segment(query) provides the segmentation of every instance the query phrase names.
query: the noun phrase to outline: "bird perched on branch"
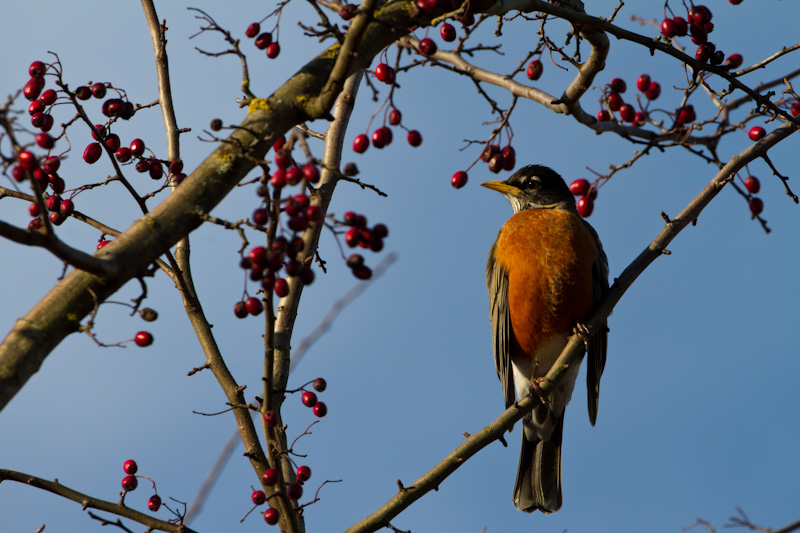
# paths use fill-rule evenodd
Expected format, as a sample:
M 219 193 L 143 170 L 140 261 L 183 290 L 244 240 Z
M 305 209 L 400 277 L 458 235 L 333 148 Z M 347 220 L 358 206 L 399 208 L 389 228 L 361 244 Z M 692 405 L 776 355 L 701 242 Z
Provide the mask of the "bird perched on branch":
M 531 165 L 522 168 L 505 181 L 489 181 L 481 185 L 504 194 L 510 202 L 515 214 L 503 226 L 490 250 L 486 271 L 491 313 L 495 366 L 504 391 L 506 408 L 515 403 L 515 393 L 521 399 L 530 393 L 539 394 L 539 384 L 566 345 L 568 336 L 574 331 L 582 331 L 581 321 L 587 320 L 608 290 L 608 262 L 597 234 L 593 228 L 579 216 L 571 192 L 561 177 L 551 169 L 540 165 Z M 513 496 L 515 507 L 526 512 L 540 511 L 550 513 L 557 511 L 562 505 L 561 472 L 561 456 L 564 410 L 570 399 L 580 364 L 579 359 L 555 386 L 547 399 L 523 419 L 522 449 Z M 588 405 L 590 421 L 594 426 L 596 420 L 600 380 L 606 360 L 607 330 L 604 323 L 586 343 L 588 349 L 587 370 Z

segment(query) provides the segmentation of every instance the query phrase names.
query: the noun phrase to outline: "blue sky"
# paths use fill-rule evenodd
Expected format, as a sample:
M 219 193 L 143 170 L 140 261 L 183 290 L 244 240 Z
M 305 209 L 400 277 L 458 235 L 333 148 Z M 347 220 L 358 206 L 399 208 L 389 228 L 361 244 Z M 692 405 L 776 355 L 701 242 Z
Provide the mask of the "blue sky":
M 762 160 L 748 169 L 761 179 L 769 236 L 751 219 L 744 199 L 726 189 L 635 283 L 613 311 L 597 426 L 589 427 L 581 376 L 565 419 L 563 461 L 564 507 L 552 516 L 516 512 L 510 499 L 518 458 L 519 428 L 508 436 L 509 450 L 496 443 L 468 462 L 438 488 L 392 521 L 396 528 L 415 531 L 677 531 L 701 517 L 720 527 L 741 505 L 756 524 L 776 528 L 798 519 L 793 496 L 800 473 L 796 385 L 800 372 L 794 333 L 798 327 L 797 208 Z M 298 445 L 313 473 L 307 492 L 326 479 L 343 479 L 322 489 L 321 500 L 306 510 L 308 531 L 340 531 L 365 516 L 395 494 L 397 478 L 409 484 L 503 410 L 502 390 L 494 372 L 484 268 L 487 251 L 511 210 L 504 198 L 477 185 L 493 177 L 482 164 L 473 168 L 467 188 L 453 191 L 448 178 L 478 157 L 474 147 L 461 152 L 466 139 L 486 139 L 493 118 L 470 82 L 427 66 L 399 76 L 395 99 L 407 126 L 423 132 L 423 145 L 412 149 L 396 131 L 393 145 L 358 156 L 346 147 L 344 160 L 357 162 L 362 178 L 388 193 L 387 199 L 343 182 L 338 189 L 330 212 L 356 211 L 390 227 L 385 251 L 367 258 L 372 265 L 393 251 L 399 260 L 339 317 L 332 330 L 308 352 L 291 380 L 292 387 L 323 375 L 330 386 L 321 396 L 330 412 Z M 234 425 L 231 416 L 201 417 L 191 413 L 223 410 L 224 398 L 210 374 L 185 375 L 204 360 L 173 287 L 161 274 L 149 282 L 149 303 L 162 317 L 150 327 L 157 342 L 149 348 L 99 349 L 86 335 L 67 338 L 0 416 L 0 466 L 52 479 L 104 499 L 117 500 L 124 459 L 137 459 L 141 473 L 157 480 L 161 496 L 190 502 Z M 117 5 L 38 1 L 7 5 L 0 26 L 0 39 L 10 51 L 0 58 L 0 93 L 4 96 L 25 85 L 29 63 L 57 51 L 70 85 L 109 80 L 140 104 L 157 98 L 152 48 L 143 15 L 135 2 Z M 591 218 L 609 257 L 612 278 L 620 273 L 663 228 L 660 210 L 674 216 L 713 178 L 715 168 L 677 148 L 650 155 L 603 186 Z M 182 157 L 190 171 L 211 149 L 196 138 L 213 117 L 238 124 L 239 63 L 231 57 L 211 59 L 194 52 L 195 46 L 218 51 L 224 44 L 211 34 L 188 41 L 199 25 L 185 5 L 172 1 L 157 7 L 167 22 L 178 124 L 194 130 L 182 138 Z M 230 311 L 243 290 L 236 236 L 217 227 L 202 228 L 192 237 L 195 282 L 230 368 L 251 395 L 259 391 L 263 321 L 237 320 Z M 512 121 L 518 164 L 538 163 L 553 167 L 569 181 L 629 160 L 636 147 L 612 134 L 598 135 L 529 101 L 520 101 Z M 791 44 L 800 7 L 788 2 L 744 2 L 737 7 L 719 0 L 707 2 L 714 12 L 716 42 L 724 51 L 743 53 L 746 65 Z M 44 252 L 0 241 L 0 276 L 6 281 L 0 323 L 5 332 L 57 282 L 62 266 Z M 0 484 L 3 531 L 88 530 L 99 527 L 74 503 L 11 482 Z M 200 531 L 259 531 L 268 526 L 254 513 L 241 525 L 256 480 L 246 461 L 236 452 L 192 527 Z M 305 3 L 292 2 L 281 22 L 281 56 L 269 61 L 246 41 L 255 94 L 266 97 L 322 47 L 302 35 L 295 22 L 310 13 Z M 673 111 L 686 80 L 680 64 L 612 38 L 610 59 L 596 86 L 622 76 L 632 92 L 637 75 L 648 72 L 664 89 L 658 104 Z M 293 345 L 316 326 L 334 301 L 356 283 L 327 232 L 319 249 L 330 270 L 304 292 Z M 122 230 L 130 224 L 136 208 L 117 187 L 78 196 L 76 207 Z M 504 24 L 504 56 L 478 56 L 476 64 L 512 69 L 536 43 L 531 27 L 518 20 Z M 251 3 L 224 7 L 208 0 L 196 3 L 242 39 L 246 26 L 274 9 Z M 146 324 L 109 304 L 100 312 L 98 333 L 109 343 L 129 338 Z M 118 128 L 122 139 L 138 137 L 165 153 L 159 110 L 151 108 Z M 74 149 L 62 172 L 68 187 L 100 179 L 111 170 L 79 162 L 89 132 L 73 135 Z M 258 205 L 252 189 L 238 189 L 213 214 L 233 219 L 244 218 Z M 629 3 L 616 18 L 621 26 L 655 36 L 655 29 L 632 22 L 629 15 L 661 19 L 660 9 Z M 365 130 L 378 105 L 363 86 L 347 139 Z M 315 418 L 294 396 L 285 405 L 290 437 L 300 434 Z M 72 244 L 91 251 L 99 235 L 70 219 L 59 232 Z M 796 135 L 769 153 L 777 168 L 794 179 Z M 548 62 L 537 86 L 558 95 L 571 77 Z M 791 55 L 745 78 L 751 86 L 796 68 Z M 27 205 L 4 198 L 2 220 L 27 224 Z M 743 131 L 724 141 L 718 152 L 725 159 L 751 143 Z M 150 492 L 142 482 L 127 504 L 143 510 Z M 615 2 L 591 2 L 589 14 L 609 16 Z M 594 88 L 583 100 L 585 109 L 596 113 L 600 91 Z M 711 106 L 700 93 L 692 99 L 699 116 L 707 116 Z M 126 301 L 138 295 L 138 287 L 130 283 L 113 300 Z M 504 108 L 511 101 L 504 92 L 488 89 Z M 477 40 L 494 44 L 491 23 Z M 547 25 L 555 42 L 562 42 L 558 24 Z

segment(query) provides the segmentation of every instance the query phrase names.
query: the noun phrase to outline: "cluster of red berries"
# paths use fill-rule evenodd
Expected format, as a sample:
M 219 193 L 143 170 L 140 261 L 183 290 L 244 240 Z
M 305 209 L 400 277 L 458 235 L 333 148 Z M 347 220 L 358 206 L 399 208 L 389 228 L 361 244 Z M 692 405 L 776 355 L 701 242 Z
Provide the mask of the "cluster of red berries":
M 138 480 L 135 475 L 138 470 L 138 465 L 134 460 L 130 459 L 124 462 L 123 469 L 126 474 L 121 483 L 123 490 L 127 493 L 135 490 L 138 486 Z M 149 498 L 148 505 L 149 510 L 153 512 L 157 512 L 161 505 L 162 501 L 160 497 L 157 493 Z
M 760 182 L 758 178 L 754 176 L 748 176 L 744 181 L 745 187 L 751 196 L 748 205 L 753 217 L 757 216 L 763 211 L 764 205 L 763 200 L 758 197 L 752 196 L 760 191 Z
M 620 120 L 636 126 L 643 126 L 647 118 L 646 110 L 642 109 L 638 111 L 630 104 L 624 102 L 622 95 L 627 89 L 627 83 L 622 78 L 614 78 L 604 89 L 604 102 L 606 107 L 597 113 L 597 120 L 601 122 L 615 120 L 612 113 L 619 112 Z M 636 80 L 636 86 L 640 93 L 649 101 L 657 100 L 661 93 L 661 88 L 659 83 L 651 80 L 649 74 L 643 74 Z
M 261 33 L 260 23 L 254 22 L 247 27 L 245 34 L 248 38 L 255 39 L 254 42 L 255 46 L 260 50 L 266 50 L 266 54 L 268 58 L 273 59 L 277 57 L 280 53 L 280 44 L 276 41 L 273 42 L 272 32 L 267 32 Z
M 366 216 L 350 211 L 344 213 L 344 219 L 343 224 L 350 227 L 345 234 L 345 242 L 351 248 L 359 247 L 370 250 L 374 252 L 380 252 L 384 246 L 383 240 L 388 236 L 388 227 L 383 223 L 375 224 L 372 228 L 368 228 Z M 351 254 L 347 259 L 347 264 L 356 278 L 364 280 L 370 279 L 372 275 L 372 270 L 364 264 L 364 257 L 360 254 Z
M 592 187 L 592 185 L 587 179 L 576 179 L 568 186 L 573 195 L 578 197 L 576 203 L 576 207 L 580 216 L 587 218 L 592 214 L 594 206 L 594 201 L 597 196 L 597 189 Z
M 304 391 L 301 396 L 301 400 L 304 406 L 311 408 L 315 416 L 322 418 L 327 414 L 327 407 L 325 403 L 318 400 L 316 393 L 312 391 Z M 318 392 L 322 392 L 326 389 L 327 385 L 326 381 L 321 377 L 314 380 L 312 383 L 313 388 Z
M 694 57 L 699 61 L 713 65 L 723 65 L 728 69 L 735 69 L 742 65 L 743 59 L 740 54 L 732 54 L 726 59 L 724 53 L 716 48 L 715 44 L 709 41 L 708 36 L 714 29 L 711 10 L 703 5 L 692 6 L 689 10 L 686 17 L 676 16 L 672 18 L 665 18 L 661 25 L 661 32 L 665 37 L 670 38 L 689 35 L 692 41 L 697 47 Z
M 353 146 L 353 150 L 358 153 L 364 153 L 369 147 L 371 138 L 372 144 L 375 148 L 381 149 L 391 144 L 393 137 L 393 133 L 391 129 L 384 124 L 384 125 L 374 130 L 371 136 L 364 134 L 360 134 L 354 139 Z M 390 84 L 394 83 L 394 70 L 383 62 L 376 67 L 376 76 L 380 81 L 389 80 L 384 82 Z M 419 147 L 422 143 L 422 137 L 420 132 L 415 129 L 408 130 L 406 138 L 408 143 L 413 147 Z M 388 113 L 388 123 L 393 126 L 400 126 L 402 121 L 402 114 L 397 108 L 391 108 Z M 391 74 L 386 74 L 386 69 L 390 69 Z
M 510 144 L 506 146 L 501 150 L 499 145 L 492 144 L 485 147 L 480 159 L 488 164 L 489 170 L 494 173 L 498 173 L 503 170 L 510 171 L 515 167 L 516 163 L 515 150 Z

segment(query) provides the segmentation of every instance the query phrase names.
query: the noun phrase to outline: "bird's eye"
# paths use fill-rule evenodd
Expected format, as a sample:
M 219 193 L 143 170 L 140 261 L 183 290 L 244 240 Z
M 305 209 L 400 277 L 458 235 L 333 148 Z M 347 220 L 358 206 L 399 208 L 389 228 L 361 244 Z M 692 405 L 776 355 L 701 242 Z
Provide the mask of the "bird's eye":
M 526 180 L 525 186 L 527 189 L 534 190 L 538 189 L 541 185 L 541 183 L 538 179 L 534 178 L 528 178 L 530 179 Z

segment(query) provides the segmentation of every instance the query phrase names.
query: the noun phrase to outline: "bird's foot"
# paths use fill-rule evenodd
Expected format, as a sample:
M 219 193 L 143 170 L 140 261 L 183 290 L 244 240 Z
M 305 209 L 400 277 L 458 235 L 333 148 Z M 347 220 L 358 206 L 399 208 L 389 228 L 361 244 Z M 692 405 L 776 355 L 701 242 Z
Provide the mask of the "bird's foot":
M 578 322 L 573 328 L 573 333 L 579 337 L 583 341 L 586 348 L 588 351 L 588 345 L 590 338 L 590 330 L 585 324 Z
M 538 364 L 535 364 L 529 385 L 529 393 L 531 396 L 538 397 L 541 402 L 548 410 L 552 410 L 549 401 L 544 394 L 541 388 L 541 384 L 548 383 L 551 381 L 546 377 L 536 377 L 538 366 Z

